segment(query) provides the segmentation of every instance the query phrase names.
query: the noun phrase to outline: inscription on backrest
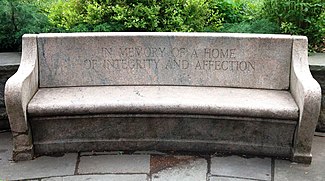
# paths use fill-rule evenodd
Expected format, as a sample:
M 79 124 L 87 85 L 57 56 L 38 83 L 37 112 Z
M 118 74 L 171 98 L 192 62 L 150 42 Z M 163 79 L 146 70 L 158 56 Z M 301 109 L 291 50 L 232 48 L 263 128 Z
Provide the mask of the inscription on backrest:
M 82 86 L 117 85 L 173 85 L 196 86 L 219 86 L 276 89 L 287 89 L 289 85 L 289 78 L 292 40 L 290 36 L 260 36 L 234 34 L 192 33 L 88 33 L 84 34 L 40 34 L 38 40 L 40 76 L 40 87 Z

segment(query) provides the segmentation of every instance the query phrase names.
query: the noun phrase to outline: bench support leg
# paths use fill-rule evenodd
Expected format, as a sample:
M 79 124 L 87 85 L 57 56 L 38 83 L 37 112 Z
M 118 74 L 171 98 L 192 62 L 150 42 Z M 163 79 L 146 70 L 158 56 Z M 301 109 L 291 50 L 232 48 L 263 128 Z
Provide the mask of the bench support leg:
M 32 138 L 30 128 L 28 132 L 22 133 L 12 132 L 13 136 L 13 160 L 16 161 L 24 161 L 33 159 L 34 153 L 33 145 L 32 142 Z

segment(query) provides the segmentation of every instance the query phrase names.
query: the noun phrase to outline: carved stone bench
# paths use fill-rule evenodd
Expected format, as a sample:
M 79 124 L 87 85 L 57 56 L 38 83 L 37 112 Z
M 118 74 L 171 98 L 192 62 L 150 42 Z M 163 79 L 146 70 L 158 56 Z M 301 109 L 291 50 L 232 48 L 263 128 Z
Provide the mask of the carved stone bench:
M 186 151 L 195 152 L 229 152 L 235 154 L 247 154 L 284 157 L 297 162 L 310 163 L 312 139 L 320 109 L 321 90 L 319 84 L 311 77 L 307 60 L 307 38 L 301 36 L 275 35 L 197 33 L 74 33 L 70 34 L 52 34 L 24 35 L 23 40 L 23 47 L 21 64 L 17 73 L 8 80 L 5 91 L 6 105 L 14 140 L 13 159 L 18 160 L 32 159 L 34 155 L 68 152 L 90 151 L 131 150 Z

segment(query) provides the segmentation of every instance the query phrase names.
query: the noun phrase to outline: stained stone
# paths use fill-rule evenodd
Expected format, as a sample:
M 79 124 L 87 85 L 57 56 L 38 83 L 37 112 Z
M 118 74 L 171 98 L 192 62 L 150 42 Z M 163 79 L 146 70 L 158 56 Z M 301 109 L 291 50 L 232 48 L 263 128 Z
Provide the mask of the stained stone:
M 275 89 L 288 89 L 292 42 L 289 35 L 265 35 L 231 34 L 188 33 L 100 33 L 95 34 L 80 33 L 76 34 L 40 34 L 38 37 L 40 69 L 40 87 L 90 86 L 103 85 L 173 85 L 196 86 L 216 86 L 239 87 Z
M 152 175 L 152 181 L 169 181 L 173 180 L 192 181 L 205 181 L 207 180 L 206 175 L 207 177 L 207 161 L 204 159 L 196 159 L 198 160 L 193 160 L 188 163 L 184 163 L 170 168 L 167 168 L 159 172 Z

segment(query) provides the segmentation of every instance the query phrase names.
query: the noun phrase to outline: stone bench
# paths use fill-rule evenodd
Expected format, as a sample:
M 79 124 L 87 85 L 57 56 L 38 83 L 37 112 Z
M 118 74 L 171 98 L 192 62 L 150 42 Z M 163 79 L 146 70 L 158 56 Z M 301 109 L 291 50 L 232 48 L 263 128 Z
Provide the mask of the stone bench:
M 321 92 L 319 84 L 313 79 L 308 68 L 307 55 L 307 37 L 283 35 L 228 34 L 206 33 L 76 33 L 74 34 L 52 34 L 24 35 L 21 65 L 17 73 L 8 80 L 5 91 L 6 105 L 14 140 L 13 159 L 18 160 L 32 159 L 34 155 L 84 151 L 143 150 L 203 152 L 207 153 L 224 152 L 235 154 L 248 154 L 289 158 L 295 162 L 311 163 L 311 144 L 320 108 Z

